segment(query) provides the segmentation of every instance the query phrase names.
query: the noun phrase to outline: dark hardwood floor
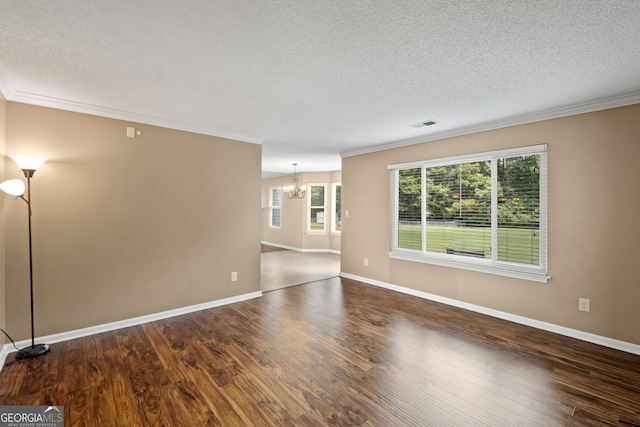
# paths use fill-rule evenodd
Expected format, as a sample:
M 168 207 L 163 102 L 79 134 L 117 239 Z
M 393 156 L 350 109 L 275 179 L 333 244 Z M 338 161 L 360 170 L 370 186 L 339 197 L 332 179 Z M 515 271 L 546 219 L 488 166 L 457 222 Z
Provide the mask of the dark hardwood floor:
M 65 405 L 65 426 L 385 426 L 493 426 L 640 425 L 640 357 L 349 280 L 336 278 L 265 293 L 262 298 L 51 345 L 51 352 L 38 358 L 5 366 L 0 375 L 0 405 Z

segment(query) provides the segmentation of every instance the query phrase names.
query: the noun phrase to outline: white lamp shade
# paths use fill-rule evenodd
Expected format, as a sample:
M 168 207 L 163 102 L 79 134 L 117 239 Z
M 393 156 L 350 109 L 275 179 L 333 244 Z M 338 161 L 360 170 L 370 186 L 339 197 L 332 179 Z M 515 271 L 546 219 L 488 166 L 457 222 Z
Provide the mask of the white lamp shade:
M 35 156 L 17 155 L 9 155 L 18 165 L 21 170 L 38 170 L 41 165 L 47 160 L 47 158 Z
M 22 179 L 11 179 L 0 183 L 0 190 L 1 190 L 11 195 L 20 196 L 24 193 L 25 189 L 25 185 Z

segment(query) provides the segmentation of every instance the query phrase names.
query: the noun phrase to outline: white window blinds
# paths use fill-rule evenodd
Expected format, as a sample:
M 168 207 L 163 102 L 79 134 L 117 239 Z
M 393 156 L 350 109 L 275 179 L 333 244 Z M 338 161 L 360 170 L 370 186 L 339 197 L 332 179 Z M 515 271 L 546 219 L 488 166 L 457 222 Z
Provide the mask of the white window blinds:
M 536 146 L 400 165 L 390 166 L 392 179 L 392 257 L 483 271 L 541 281 L 548 280 L 546 268 L 546 213 L 547 193 L 546 146 Z
M 274 228 L 279 228 L 281 225 L 281 211 L 282 191 L 280 187 L 274 187 L 270 188 L 269 197 L 269 225 Z

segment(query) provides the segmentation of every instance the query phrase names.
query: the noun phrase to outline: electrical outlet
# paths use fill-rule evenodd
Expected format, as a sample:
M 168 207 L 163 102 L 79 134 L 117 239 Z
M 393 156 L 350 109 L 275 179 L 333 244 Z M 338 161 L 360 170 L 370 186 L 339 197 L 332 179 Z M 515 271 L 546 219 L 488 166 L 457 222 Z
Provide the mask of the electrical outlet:
M 231 272 L 231 281 L 237 281 L 238 279 L 238 273 L 236 271 L 232 271 L 234 272 Z
M 590 300 L 588 299 L 583 298 L 579 298 L 579 303 L 578 308 L 580 311 L 589 312 L 590 312 Z
M 368 266 L 369 265 L 369 261 L 368 258 L 364 258 L 364 266 Z

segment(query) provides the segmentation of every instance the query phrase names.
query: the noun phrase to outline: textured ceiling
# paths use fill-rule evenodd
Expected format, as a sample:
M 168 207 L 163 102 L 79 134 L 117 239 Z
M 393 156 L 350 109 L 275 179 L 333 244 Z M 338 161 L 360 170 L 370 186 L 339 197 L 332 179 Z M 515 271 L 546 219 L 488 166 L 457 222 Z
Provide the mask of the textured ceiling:
M 299 163 L 298 171 L 340 170 L 340 154 L 350 154 L 599 108 L 640 102 L 640 0 L 437 1 L 433 0 L 346 1 L 300 0 L 169 1 L 165 0 L 55 0 L 0 0 L 0 90 L 8 100 L 47 106 L 233 138 L 263 144 L 263 174 L 292 172 L 291 162 Z M 408 125 L 432 118 L 440 124 L 418 130 Z

